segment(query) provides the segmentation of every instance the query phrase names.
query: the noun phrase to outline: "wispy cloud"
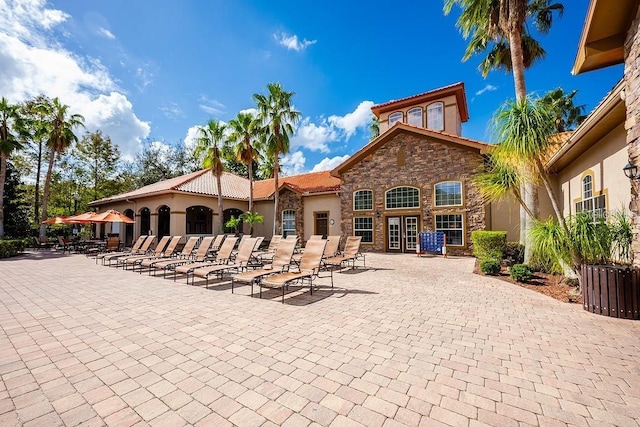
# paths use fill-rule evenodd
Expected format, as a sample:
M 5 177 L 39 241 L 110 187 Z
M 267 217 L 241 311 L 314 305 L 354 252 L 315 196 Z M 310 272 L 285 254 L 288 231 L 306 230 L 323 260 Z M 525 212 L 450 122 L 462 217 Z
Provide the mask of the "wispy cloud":
M 98 29 L 98 34 L 108 39 L 110 39 L 112 40 L 116 38 L 114 34 L 112 32 L 105 28 L 102 27 Z
M 488 84 L 483 88 L 481 89 L 476 92 L 475 93 L 476 96 L 480 96 L 486 92 L 489 92 L 497 90 L 497 87 L 490 84 Z
M 298 52 L 302 51 L 311 45 L 315 44 L 318 40 L 310 40 L 304 39 L 300 40 L 297 35 L 290 35 L 282 31 L 281 33 L 273 35 L 278 44 L 285 47 L 290 50 L 294 50 Z
M 176 103 L 172 102 L 171 102 L 167 105 L 166 105 L 159 107 L 159 109 L 165 116 L 166 117 L 172 119 L 178 118 L 185 117 L 184 113 Z
M 211 115 L 218 115 L 223 114 L 226 110 L 226 106 L 220 102 L 214 99 L 210 99 L 205 96 L 201 96 L 199 100 L 199 108 L 203 111 Z

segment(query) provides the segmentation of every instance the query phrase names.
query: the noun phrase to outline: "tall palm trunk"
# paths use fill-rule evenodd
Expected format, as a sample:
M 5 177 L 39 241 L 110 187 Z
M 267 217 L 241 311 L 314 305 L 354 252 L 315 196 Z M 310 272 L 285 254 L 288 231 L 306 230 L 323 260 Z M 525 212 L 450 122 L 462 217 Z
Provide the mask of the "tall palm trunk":
M 217 183 L 218 199 L 218 209 L 220 217 L 221 227 L 221 232 L 224 233 L 224 231 L 225 227 L 224 222 L 223 201 L 221 179 L 222 174 L 218 174 L 216 178 Z
M 43 142 L 41 138 L 38 143 L 37 165 L 36 176 L 35 188 L 34 209 L 34 213 L 35 223 L 37 224 L 40 218 L 39 214 L 40 210 L 40 183 L 41 179 L 42 157 L 42 152 Z
M 51 155 L 49 161 L 47 173 L 44 187 L 42 205 L 42 215 L 40 221 L 40 230 L 39 234 L 41 239 L 42 240 L 46 239 L 46 225 L 41 222 L 46 220 L 48 215 L 47 211 L 52 173 L 56 154 L 55 150 L 51 149 Z
M 278 180 L 279 174 L 279 153 L 275 153 L 274 164 L 274 183 L 275 187 L 274 198 L 274 211 L 273 234 L 274 236 L 277 234 L 279 221 L 278 220 L 279 195 L 279 178 Z
M 249 181 L 250 185 L 249 202 L 249 212 L 253 212 L 253 159 L 251 159 L 248 164 Z
M 7 170 L 7 155 L 4 153 L 0 153 L 0 239 L 4 238 L 5 233 L 4 228 L 4 185 L 6 180 Z

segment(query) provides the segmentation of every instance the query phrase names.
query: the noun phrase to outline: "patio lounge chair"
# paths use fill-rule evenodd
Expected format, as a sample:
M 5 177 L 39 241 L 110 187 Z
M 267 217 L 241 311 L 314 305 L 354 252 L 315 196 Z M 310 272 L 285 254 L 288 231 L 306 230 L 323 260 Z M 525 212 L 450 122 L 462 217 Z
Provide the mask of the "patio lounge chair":
M 296 264 L 299 264 L 303 253 L 305 251 L 301 250 L 297 252 L 299 253 L 294 254 L 292 258 L 292 262 Z M 321 235 L 311 235 L 307 241 L 322 240 L 323 236 Z
M 281 273 L 287 271 L 291 263 L 291 260 L 297 241 L 292 239 L 281 239 L 279 242 L 271 263 L 264 266 L 260 269 L 242 272 L 232 277 L 232 294 L 234 291 L 234 287 L 236 283 L 250 283 L 252 287 L 251 294 L 253 297 L 253 287 L 262 277 L 277 273 Z
M 231 254 L 236 243 L 239 239 L 236 237 L 227 237 L 224 241 L 214 260 L 208 262 L 206 258 L 188 263 L 184 263 L 175 267 L 174 270 L 174 281 L 176 280 L 177 274 L 185 274 L 187 278 L 187 285 L 189 282 L 189 276 L 193 271 L 195 269 L 204 267 L 217 266 L 223 264 L 229 264 L 231 258 Z
M 110 266 L 112 261 L 116 260 L 120 257 L 146 253 L 151 245 L 155 239 L 154 235 L 149 236 L 145 235 L 141 235 L 129 251 L 114 252 L 98 254 L 96 257 L 96 264 L 98 259 L 102 259 L 102 265 L 104 265 L 106 261 L 110 262 L 107 264 Z
M 267 249 L 262 251 L 258 250 L 254 251 L 253 256 L 255 258 L 261 262 L 271 261 L 274 255 L 277 248 L 278 244 L 282 239 L 282 235 L 274 235 L 269 242 Z
M 263 279 L 259 284 L 260 287 L 277 288 L 282 288 L 282 302 L 284 305 L 284 297 L 285 289 L 292 282 L 308 280 L 311 294 L 313 293 L 313 278 L 317 275 L 320 268 L 322 258 L 327 241 L 321 238 L 320 240 L 309 240 L 305 246 L 305 250 L 299 265 L 299 271 L 290 271 L 269 276 Z
M 63 253 L 67 251 L 70 252 L 70 245 L 69 241 L 61 236 L 59 236 L 57 237 L 58 243 L 57 248 L 59 251 L 62 247 Z
M 144 255 L 133 255 L 121 257 L 117 259 L 117 263 L 116 267 L 121 264 L 125 270 L 129 264 L 133 265 L 136 260 L 142 258 L 149 256 L 148 254 Z M 160 257 L 168 244 L 171 238 L 170 236 L 164 236 L 158 243 L 155 248 L 155 249 L 151 254 L 156 257 Z
M 160 256 L 152 255 L 143 255 L 136 257 L 130 258 L 132 257 L 127 258 L 127 264 L 132 264 L 134 272 L 136 269 L 136 265 L 139 266 L 139 271 L 141 275 L 143 267 L 141 265 L 142 261 L 150 260 L 167 259 L 172 258 L 175 250 L 177 246 L 182 238 L 182 236 L 175 236 L 170 239 L 169 244 L 165 247 Z
M 217 252 L 221 247 L 226 236 L 225 234 L 218 234 L 220 235 L 216 235 L 209 249 L 209 255 L 212 256 L 216 254 Z
M 331 282 L 333 287 L 333 271 L 335 267 L 341 268 L 344 263 L 350 264 L 351 262 L 355 269 L 355 263 L 359 256 L 364 258 L 364 255 L 359 253 L 359 250 L 362 238 L 361 236 L 349 236 L 346 241 L 344 250 L 342 254 L 325 259 L 324 264 L 330 272 L 331 276 Z
M 34 249 L 38 250 L 43 249 L 48 249 L 52 247 L 52 245 L 49 241 L 48 238 L 41 239 L 38 237 L 34 237 Z
M 193 255 L 193 251 L 195 247 L 200 239 L 200 237 L 194 236 L 189 238 L 185 245 L 179 253 L 174 253 L 169 257 L 146 259 L 141 262 L 141 268 L 148 268 L 149 275 L 151 275 L 151 271 L 155 271 L 155 267 L 157 263 L 162 262 L 169 260 L 189 260 Z
M 176 259 L 171 259 L 169 260 L 156 262 L 153 266 L 156 270 L 163 270 L 163 277 L 165 277 L 168 270 L 174 269 L 178 266 L 195 262 L 196 261 L 203 261 L 207 258 L 209 250 L 214 239 L 214 236 L 207 236 L 202 239 L 194 255 L 192 256 Z M 175 282 L 176 274 L 174 270 L 174 280 Z
M 239 271 L 247 267 L 251 260 L 251 256 L 253 251 L 256 246 L 257 238 L 248 238 L 240 246 L 236 257 L 232 263 L 222 264 L 213 266 L 196 268 L 191 271 L 192 275 L 192 285 L 194 285 L 196 276 L 206 279 L 206 288 L 208 288 L 209 276 L 215 273 L 218 278 L 222 278 L 224 273 L 234 269 Z M 222 248 L 218 254 L 222 253 L 223 249 Z

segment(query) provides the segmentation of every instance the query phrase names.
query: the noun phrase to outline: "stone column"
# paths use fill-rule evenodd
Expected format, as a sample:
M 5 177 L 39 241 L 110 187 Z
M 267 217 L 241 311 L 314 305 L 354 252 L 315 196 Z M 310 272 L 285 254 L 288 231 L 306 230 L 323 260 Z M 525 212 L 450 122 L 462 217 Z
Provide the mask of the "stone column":
M 628 32 L 625 44 L 625 67 L 624 71 L 626 115 L 625 127 L 627 134 L 628 151 L 631 162 L 640 166 L 640 30 L 640 7 Z M 640 182 L 636 181 L 632 183 L 630 208 L 633 226 L 633 238 L 632 249 L 635 266 L 640 266 Z

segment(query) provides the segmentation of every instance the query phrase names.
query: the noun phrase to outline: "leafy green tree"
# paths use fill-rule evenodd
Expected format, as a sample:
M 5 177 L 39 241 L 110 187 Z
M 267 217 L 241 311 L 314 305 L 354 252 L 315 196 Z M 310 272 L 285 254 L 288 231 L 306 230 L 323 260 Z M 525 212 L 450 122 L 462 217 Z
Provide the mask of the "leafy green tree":
M 279 230 L 278 212 L 279 192 L 279 156 L 287 154 L 289 151 L 290 136 L 294 134 L 293 127 L 300 119 L 301 113 L 295 110 L 292 103 L 292 99 L 295 93 L 285 91 L 279 83 L 269 83 L 267 86 L 267 95 L 261 94 L 253 94 L 259 113 L 259 117 L 265 129 L 265 150 L 267 155 L 273 158 L 274 196 L 274 215 L 273 234 L 275 235 Z
M 373 116 L 369 125 L 369 130 L 371 134 L 369 141 L 371 141 L 376 138 L 380 135 L 380 122 L 378 117 L 374 116 L 374 118 Z
M 262 131 L 261 122 L 254 117 L 251 113 L 244 113 L 240 112 L 235 118 L 229 121 L 229 126 L 232 131 L 228 139 L 235 144 L 231 146 L 234 157 L 248 168 L 249 190 L 249 211 L 253 213 L 253 182 L 254 178 L 253 167 L 255 161 L 259 159 L 260 154 L 257 148 L 257 142 Z
M 582 122 L 587 116 L 583 114 L 585 109 L 585 105 L 575 105 L 574 98 L 578 91 L 574 90 L 568 94 L 563 89 L 559 87 L 546 93 L 539 101 L 549 107 L 553 113 L 555 126 L 557 132 L 563 132 L 567 130 L 571 130 Z
M 143 145 L 142 149 L 135 157 L 135 162 L 125 162 L 120 172 L 121 181 L 123 186 L 128 182 L 132 182 L 134 187 L 137 188 L 148 185 L 167 179 L 197 171 L 201 168 L 201 163 L 195 156 L 194 150 L 188 149 L 183 143 L 175 144 L 154 144 L 147 140 Z
M 199 131 L 200 136 L 197 140 L 197 144 L 195 152 L 197 157 L 201 159 L 203 167 L 209 169 L 216 178 L 218 198 L 218 207 L 219 217 L 223 219 L 223 198 L 221 182 L 221 177 L 224 171 L 224 165 L 222 159 L 220 146 L 224 144 L 226 125 L 211 118 L 205 127 L 201 127 Z M 224 225 L 221 220 L 221 226 L 224 230 Z
M 87 180 L 92 191 L 94 200 L 107 196 L 108 189 L 105 184 L 112 182 L 116 175 L 118 170 L 120 155 L 119 147 L 113 144 L 111 140 L 108 136 L 104 136 L 100 130 L 90 133 L 88 131 L 76 145 L 73 153 L 77 162 L 78 172 L 79 176 Z
M 5 231 L 4 228 L 4 189 L 7 172 L 7 160 L 13 151 L 22 147 L 18 135 L 18 128 L 20 120 L 19 110 L 19 106 L 10 104 L 3 96 L 0 100 L 0 239 L 4 238 Z
M 25 198 L 25 192 L 21 184 L 19 171 L 12 163 L 12 161 L 7 161 L 6 179 L 4 185 L 4 222 L 6 235 L 12 237 L 27 237 L 30 231 L 29 209 L 29 203 Z
M 61 104 L 58 98 L 53 98 L 53 109 L 49 118 L 48 135 L 47 143 L 50 153 L 49 163 L 45 182 L 42 207 L 42 214 L 41 221 L 46 220 L 48 214 L 47 210 L 50 193 L 50 189 L 53 169 L 56 158 L 66 151 L 78 139 L 74 132 L 74 128 L 84 126 L 84 118 L 78 114 L 70 114 L 68 105 Z M 46 238 L 46 228 L 45 224 L 40 224 L 40 236 L 42 239 Z

